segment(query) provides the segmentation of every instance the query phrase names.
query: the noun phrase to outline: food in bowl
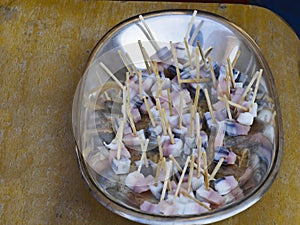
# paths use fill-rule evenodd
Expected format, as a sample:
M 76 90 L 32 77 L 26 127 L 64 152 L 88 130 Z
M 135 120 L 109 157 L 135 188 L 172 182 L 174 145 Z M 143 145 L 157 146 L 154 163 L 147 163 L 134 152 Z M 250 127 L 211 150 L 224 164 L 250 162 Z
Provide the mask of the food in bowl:
M 143 42 L 136 40 L 140 52 L 143 57 L 144 69 L 139 69 L 130 57 L 131 53 L 119 48 L 114 56 L 121 60 L 126 71 L 120 72 L 122 80 L 101 61 L 94 61 L 98 65 L 93 70 L 100 81 L 103 73 L 112 78 L 101 85 L 86 90 L 84 94 L 82 114 L 86 124 L 82 129 L 84 135 L 80 143 L 83 155 L 89 166 L 99 175 L 99 184 L 105 186 L 106 190 L 116 188 L 125 199 L 135 203 L 123 201 L 124 205 L 134 206 L 142 212 L 157 215 L 176 216 L 205 214 L 222 208 L 241 200 L 255 189 L 267 173 L 271 165 L 273 146 L 275 137 L 274 124 L 275 113 L 273 100 L 268 93 L 262 69 L 259 69 L 252 74 L 246 74 L 235 68 L 241 52 L 234 48 L 226 59 L 226 63 L 211 59 L 210 54 L 217 50 L 213 46 L 203 50 L 203 37 L 201 33 L 201 22 L 197 27 L 193 24 L 197 12 L 194 12 L 183 41 L 167 43 L 162 47 L 157 44 L 147 24 L 140 15 L 141 22 L 147 32 L 155 52 L 150 57 Z

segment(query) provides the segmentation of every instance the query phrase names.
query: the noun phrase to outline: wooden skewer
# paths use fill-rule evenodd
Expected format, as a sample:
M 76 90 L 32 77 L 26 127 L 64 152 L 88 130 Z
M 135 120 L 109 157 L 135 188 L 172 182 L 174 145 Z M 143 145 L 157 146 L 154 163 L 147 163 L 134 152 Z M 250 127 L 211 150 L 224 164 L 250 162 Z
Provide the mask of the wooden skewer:
M 121 50 L 118 50 L 118 53 L 122 61 L 130 74 L 133 75 L 133 73 L 126 59 L 124 54 L 123 54 Z
M 242 51 L 238 50 L 232 62 L 232 68 L 234 68 L 241 53 L 241 52 Z
M 231 81 L 230 83 L 231 78 L 230 78 L 228 66 L 226 66 L 226 79 L 225 79 L 227 83 L 227 91 L 226 95 L 227 93 L 227 98 L 230 99 L 231 99 L 231 95 L 230 94 L 231 90 L 230 85 L 231 87 Z
M 209 56 L 208 59 L 210 66 L 210 70 L 212 78 L 213 84 L 214 89 L 217 89 L 217 84 L 215 75 L 213 67 L 211 58 Z
M 105 97 L 107 100 L 111 100 L 111 98 L 108 94 L 106 90 L 104 93 Z
M 191 138 L 194 137 L 194 122 L 196 107 L 195 109 L 194 105 L 191 105 L 190 108 L 190 136 Z
M 197 177 L 199 180 L 201 173 L 201 169 L 200 164 L 202 156 L 201 152 L 202 144 L 202 139 L 201 134 L 197 139 L 197 155 L 198 153 L 197 163 L 198 167 L 197 168 Z
M 168 186 L 167 184 L 168 191 L 170 191 L 171 193 L 172 189 L 170 178 L 169 180 L 168 178 Z
M 150 167 L 149 166 L 149 165 L 146 152 L 148 148 L 149 140 L 147 137 L 144 147 L 143 145 L 143 148 L 144 160 L 146 168 Z
M 153 66 L 154 72 L 158 82 L 160 82 L 160 78 L 159 74 L 158 65 L 156 60 L 153 60 Z
M 175 144 L 175 142 L 171 128 L 170 124 L 166 115 L 166 112 L 163 108 L 162 110 L 163 114 L 166 126 L 167 126 L 167 131 L 170 138 L 170 140 L 171 144 Z
M 188 179 L 188 185 L 187 192 L 189 193 L 191 190 L 192 179 L 194 171 L 195 157 L 195 155 L 193 155 L 191 156 L 190 169 Z
M 195 120 L 196 124 L 196 139 L 197 141 L 200 136 L 200 115 L 197 111 L 196 116 L 196 122 Z
M 191 20 L 188 27 L 185 37 L 187 39 L 189 35 L 193 24 L 197 13 L 197 10 L 194 10 L 192 16 Z
M 150 107 L 148 101 L 144 95 L 143 98 L 146 108 L 147 111 L 151 122 L 153 127 L 155 127 L 156 126 L 154 118 L 152 113 L 150 109 Z
M 204 160 L 204 181 L 206 190 L 209 190 L 209 182 L 208 171 L 207 160 L 207 156 L 205 150 L 202 154 L 203 162 Z
M 124 127 L 124 120 L 121 121 L 117 134 L 118 132 L 118 141 L 117 156 L 117 160 L 120 160 L 121 156 L 121 152 L 122 142 Z
M 124 86 L 122 84 L 114 75 L 101 61 L 100 64 L 100 65 L 109 76 L 116 82 L 121 89 L 123 89 Z
M 123 90 L 123 107 L 124 109 L 123 114 L 123 118 L 125 122 L 127 119 L 126 114 L 127 116 L 126 112 L 127 103 L 126 105 L 127 98 L 126 95 L 127 97 L 126 92 L 126 87 L 123 87 L 122 92 Z M 129 103 L 130 105 L 130 100 Z
M 199 79 L 181 79 L 181 81 L 179 82 L 184 83 L 203 83 L 208 82 L 211 80 L 208 78 L 201 78 Z
M 162 96 L 161 95 L 162 89 L 165 85 L 166 84 L 166 80 L 162 80 L 164 81 L 158 83 L 158 86 L 156 92 L 156 97 Z
M 199 99 L 200 91 L 200 86 L 201 85 L 197 84 L 196 91 L 195 95 L 194 104 L 195 109 L 197 109 Z
M 168 185 L 168 184 L 170 177 L 169 173 L 172 173 L 170 172 L 169 172 L 165 174 L 165 178 L 163 187 L 160 199 L 160 201 L 164 200 L 166 192 Z
M 190 66 L 191 69 L 193 69 L 193 66 L 190 52 L 187 39 L 185 36 L 184 40 L 185 48 L 187 53 Z
M 196 198 L 192 196 L 185 191 L 180 192 L 186 197 L 194 201 L 203 207 L 210 211 L 211 209 L 211 208 L 202 202 L 200 201 Z
M 170 88 L 167 88 L 167 92 L 168 102 L 170 115 L 171 117 L 173 113 L 172 110 L 172 103 L 170 91 Z
M 141 40 L 138 40 L 139 47 L 141 51 L 144 61 L 148 74 L 151 74 L 151 71 L 148 59 L 146 53 L 145 55 L 145 50 L 144 52 Z
M 245 165 L 245 163 L 247 167 L 248 166 L 247 163 L 248 165 L 247 161 L 248 155 L 248 151 L 249 150 L 245 149 L 242 151 L 242 155 L 239 162 L 239 167 L 241 167 Z
M 137 75 L 138 75 L 139 85 L 139 92 L 141 100 L 143 97 L 142 98 L 143 94 L 143 90 L 142 83 L 143 82 L 142 77 L 142 71 L 139 71 Z
M 148 33 L 151 39 L 150 41 L 157 52 L 158 51 L 159 51 L 160 48 L 156 42 L 154 37 L 149 27 L 145 21 L 142 15 L 139 15 L 139 18 L 141 22 L 142 22 Z
M 149 165 L 147 158 L 146 151 L 148 146 L 149 140 L 150 139 L 146 139 L 146 142 L 144 146 L 143 141 L 143 140 L 141 136 L 139 136 L 140 143 L 141 147 L 142 153 L 139 166 L 138 168 L 138 172 L 140 172 L 142 167 L 142 163 L 144 160 L 145 166 L 146 167 L 147 167 L 148 169 Z
M 137 170 L 140 174 L 142 167 L 142 163 L 144 156 L 142 153 L 139 165 Z
M 250 89 L 245 97 L 245 100 L 248 101 L 249 101 L 251 94 L 253 90 L 251 87 Z
M 225 94 L 224 95 L 225 103 L 228 116 L 229 120 L 232 121 L 232 116 L 228 101 L 228 100 Z
M 176 52 L 176 51 L 172 42 L 173 41 L 170 41 L 170 45 L 171 51 L 173 58 L 173 59 L 175 63 L 177 77 L 179 86 L 181 86 L 181 81 L 180 72 L 179 68 L 178 63 Z
M 212 107 L 211 103 L 207 89 L 204 89 L 204 93 L 206 98 L 207 104 L 211 115 L 212 121 L 215 125 L 216 123 L 216 121 L 214 113 L 212 109 Z
M 145 48 L 143 47 L 142 46 L 142 51 L 144 54 L 147 61 L 147 63 L 148 61 L 153 72 L 154 74 L 155 72 L 155 67 L 152 61 Z
M 207 63 L 203 50 L 199 41 L 197 41 L 197 45 L 199 49 L 201 57 L 204 63 L 205 68 L 207 69 L 208 67 Z
M 218 99 L 224 102 L 225 103 L 227 102 L 228 104 L 236 108 L 242 109 L 242 110 L 246 111 L 248 110 L 247 107 L 241 105 L 237 103 L 231 101 L 227 99 L 224 98 L 226 97 L 222 97 L 218 96 Z
M 163 131 L 163 135 L 167 135 L 168 134 L 166 121 L 165 122 L 163 111 L 162 112 L 161 108 L 158 110 L 160 115 L 161 124 Z
M 130 81 L 129 76 L 130 78 L 130 73 L 128 72 L 126 72 L 126 82 L 127 96 L 127 103 L 130 104 L 131 96 L 130 89 L 131 91 L 130 85 Z M 125 104 L 127 105 L 126 102 Z M 123 103 L 124 105 L 124 102 Z
M 181 92 L 180 93 L 180 99 L 179 112 L 179 116 L 178 125 L 179 129 L 182 129 L 182 121 L 183 107 L 183 94 L 185 93 Z
M 249 91 L 252 85 L 257 78 L 259 74 L 258 70 L 253 76 L 251 80 L 245 89 L 241 97 L 238 102 L 238 104 L 241 104 L 244 100 L 245 97 Z
M 181 185 L 183 181 L 183 179 L 185 175 L 188 165 L 190 161 L 190 156 L 188 156 L 186 161 L 185 164 L 185 165 L 182 172 L 181 176 L 177 185 L 177 188 L 175 194 L 173 198 L 173 202 L 175 202 L 176 197 L 177 197 L 180 190 Z
M 192 35 L 189 41 L 189 43 L 191 46 L 194 42 L 196 37 L 200 30 L 203 23 L 203 21 L 200 21 L 197 26 Z
M 161 169 L 162 166 L 161 165 L 162 162 L 160 160 L 157 164 L 156 172 L 155 179 L 155 186 L 157 186 L 158 182 Z
M 209 54 L 210 54 L 213 49 L 211 46 L 207 48 L 204 52 L 204 57 L 207 58 Z M 189 62 L 185 62 L 187 63 L 183 64 L 183 68 L 185 68 L 189 66 Z M 195 56 L 193 56 L 192 59 L 193 62 L 196 61 L 195 58 Z M 204 63 L 201 59 L 201 61 L 199 61 L 200 68 L 201 66 L 200 64 L 203 62 Z M 195 48 L 199 50 L 197 51 L 200 51 L 199 48 L 197 48 L 199 47 Z M 199 52 L 199 54 L 200 56 L 200 52 Z M 203 63 L 202 65 L 204 65 Z
M 140 74 L 139 73 L 137 69 L 130 56 L 128 53 L 125 53 L 126 58 L 127 58 L 132 66 L 133 69 L 136 75 Z
M 223 161 L 224 163 L 224 158 L 222 157 L 219 161 L 211 174 L 209 178 L 209 181 L 214 180 L 214 178 L 218 171 L 222 165 Z
M 177 161 L 171 153 L 169 156 L 169 157 L 172 161 L 174 165 L 175 165 L 179 172 L 182 172 L 182 168 L 181 167 Z
M 204 53 L 205 58 L 207 58 L 209 54 L 210 54 L 213 49 L 214 48 L 210 46 L 210 47 L 207 48 Z
M 166 163 L 166 159 L 164 156 L 161 160 L 163 172 L 164 171 L 166 174 L 167 170 Z
M 137 136 L 137 133 L 134 121 L 133 120 L 131 112 L 129 107 L 125 107 L 127 108 L 127 115 L 129 119 L 130 123 L 134 136 Z
M 200 80 L 200 64 L 199 59 L 200 55 L 199 48 L 196 48 L 196 63 L 195 61 L 196 67 L 196 79 L 199 80 Z
M 173 166 L 172 166 L 172 162 L 169 162 L 171 165 L 167 166 L 166 171 L 166 175 L 165 177 L 164 184 L 161 195 L 160 200 L 160 201 L 164 200 L 165 196 L 168 183 Z
M 160 161 L 163 157 L 163 152 L 161 143 L 161 139 L 160 135 L 158 135 L 157 140 L 158 141 L 159 155 Z
M 235 89 L 236 87 L 234 78 L 232 65 L 230 61 L 230 58 L 227 58 L 228 69 L 231 82 L 232 87 Z
M 255 101 L 257 93 L 259 86 L 259 85 L 262 75 L 263 70 L 261 69 L 260 69 L 257 79 L 253 94 L 251 102 L 249 109 L 250 110 L 251 110 Z
M 156 108 L 159 112 L 161 110 L 161 106 L 160 101 L 158 97 L 155 98 L 156 102 Z

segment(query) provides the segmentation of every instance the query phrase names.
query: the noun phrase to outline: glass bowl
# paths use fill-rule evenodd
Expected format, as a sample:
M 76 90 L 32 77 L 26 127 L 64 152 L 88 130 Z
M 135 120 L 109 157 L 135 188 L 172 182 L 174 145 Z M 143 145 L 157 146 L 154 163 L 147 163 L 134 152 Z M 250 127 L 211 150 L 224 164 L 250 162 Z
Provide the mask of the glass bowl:
M 120 82 L 125 82 L 127 70 L 118 52 L 128 53 L 138 70 L 145 70 L 146 68 L 138 43 L 139 39 L 150 56 L 156 53 L 153 43 L 145 26 L 140 20 L 138 16 L 128 19 L 115 26 L 98 42 L 89 58 L 84 74 L 78 85 L 73 101 L 72 118 L 73 130 L 76 141 L 76 153 L 81 173 L 93 196 L 104 206 L 115 213 L 133 221 L 148 224 L 207 224 L 225 219 L 243 211 L 258 201 L 270 187 L 276 176 L 280 166 L 283 150 L 283 136 L 281 114 L 278 98 L 272 74 L 266 61 L 256 43 L 243 30 L 227 20 L 217 15 L 201 11 L 195 16 L 191 32 L 196 30 L 196 25 L 201 23 L 201 28 L 196 37 L 203 49 L 213 48 L 210 54 L 212 60 L 221 64 L 226 64 L 227 58 L 232 59 L 239 50 L 240 55 L 234 67 L 243 74 L 249 75 L 250 80 L 256 70 L 263 69 L 263 74 L 260 84 L 265 92 L 262 98 L 258 118 L 254 123 L 254 129 L 259 135 L 252 135 L 234 138 L 234 145 L 241 149 L 248 148 L 248 156 L 250 160 L 248 167 L 252 168 L 246 179 L 240 179 L 239 183 L 242 187 L 243 194 L 231 202 L 208 212 L 198 214 L 180 215 L 182 214 L 168 215 L 146 212 L 140 209 L 140 204 L 145 200 L 153 200 L 149 194 L 138 194 L 127 188 L 124 182 L 124 175 L 116 175 L 110 167 L 109 153 L 104 144 L 112 141 L 117 130 L 116 115 L 122 113 L 122 100 L 117 98 L 121 90 L 117 82 L 112 79 L 100 64 L 105 65 Z M 143 18 L 151 31 L 159 48 L 168 47 L 171 40 L 173 43 L 182 42 L 186 34 L 190 36 L 187 32 L 194 11 L 188 10 L 173 10 L 171 11 L 160 11 L 144 14 Z M 108 91 L 111 96 L 104 105 L 98 104 Z M 208 164 L 214 163 L 211 159 Z M 131 165 L 131 170 L 136 166 Z M 138 148 L 133 150 L 139 152 Z M 257 122 L 262 120 L 262 124 Z M 242 172 L 246 173 L 247 169 Z

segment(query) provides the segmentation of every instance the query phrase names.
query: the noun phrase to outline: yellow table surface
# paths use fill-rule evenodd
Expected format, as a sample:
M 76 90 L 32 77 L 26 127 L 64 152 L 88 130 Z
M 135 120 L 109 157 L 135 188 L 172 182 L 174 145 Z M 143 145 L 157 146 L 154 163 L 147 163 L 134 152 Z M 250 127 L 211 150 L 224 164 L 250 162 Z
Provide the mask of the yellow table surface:
M 242 28 L 257 42 L 266 58 L 273 73 L 279 96 L 282 112 L 284 132 L 284 154 L 281 169 L 273 185 L 260 201 L 247 210 L 231 218 L 218 223 L 223 225 L 236 224 L 250 225 L 267 224 L 277 225 L 286 224 L 300 224 L 300 178 L 300 125 L 299 121 L 300 109 L 299 39 L 289 26 L 275 14 L 265 9 L 252 6 L 217 4 L 149 2 L 77 1 L 12 1 L 0 0 L 0 151 L 0 224 L 136 224 L 112 213 L 105 208 L 92 197 L 80 175 L 75 156 L 71 117 L 72 99 L 77 85 L 84 70 L 88 57 L 97 41 L 112 27 L 126 18 L 153 10 L 183 8 L 205 10 L 224 16 Z

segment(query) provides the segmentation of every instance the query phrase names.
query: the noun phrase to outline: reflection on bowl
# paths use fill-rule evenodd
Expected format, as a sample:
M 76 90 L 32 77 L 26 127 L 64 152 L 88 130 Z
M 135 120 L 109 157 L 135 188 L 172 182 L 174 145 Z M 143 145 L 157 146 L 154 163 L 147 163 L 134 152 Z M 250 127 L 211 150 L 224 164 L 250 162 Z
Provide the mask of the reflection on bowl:
M 162 222 L 171 224 L 212 223 L 232 216 L 246 209 L 258 201 L 271 185 L 278 171 L 282 156 L 283 135 L 281 117 L 277 95 L 271 72 L 259 49 L 251 38 L 242 30 L 223 18 L 209 13 L 199 12 L 192 18 L 192 11 L 178 11 L 155 12 L 144 15 L 146 25 L 136 17 L 127 20 L 116 26 L 99 41 L 90 58 L 85 72 L 76 90 L 73 106 L 73 129 L 76 140 L 76 151 L 81 172 L 94 197 L 106 207 L 119 215 L 141 223 L 161 224 Z M 211 191 L 219 201 L 205 198 L 205 193 Z M 164 209 L 162 202 L 169 209 L 178 203 L 175 213 Z M 189 43 L 190 57 L 183 42 L 185 36 Z M 148 181 L 147 185 L 141 181 L 133 182 L 138 177 Z M 174 160 L 167 152 L 167 142 L 170 147 Z M 210 123 L 208 115 L 215 117 L 216 122 Z M 151 39 L 147 25 L 155 38 L 155 42 Z M 230 88 L 222 90 L 222 81 Z M 155 57 L 164 51 L 165 58 Z M 252 112 L 254 120 L 249 122 L 248 117 Z M 249 128 L 245 133 L 238 133 L 240 129 Z M 218 113 L 218 105 L 222 107 L 223 113 Z M 213 105 L 212 109 L 208 107 L 210 100 Z M 159 109 L 161 103 L 166 112 Z M 161 185 L 160 191 L 152 191 Z M 156 210 L 150 210 L 148 206 L 153 206 Z M 234 66 L 233 71 L 225 68 Z M 147 87 L 146 78 L 151 83 Z M 240 91 L 239 99 L 234 99 Z M 161 153 L 159 143 L 163 143 Z M 198 209 L 193 211 L 188 205 Z M 183 132 L 182 123 L 187 131 Z M 167 137 L 164 142 L 159 138 Z M 212 62 L 206 60 L 208 55 Z M 147 54 L 152 57 L 148 61 Z M 150 105 L 148 110 L 146 102 Z

